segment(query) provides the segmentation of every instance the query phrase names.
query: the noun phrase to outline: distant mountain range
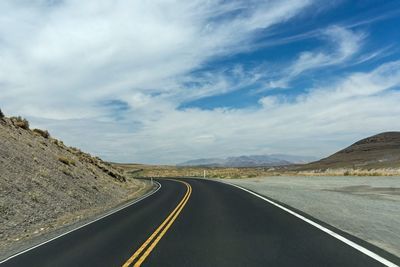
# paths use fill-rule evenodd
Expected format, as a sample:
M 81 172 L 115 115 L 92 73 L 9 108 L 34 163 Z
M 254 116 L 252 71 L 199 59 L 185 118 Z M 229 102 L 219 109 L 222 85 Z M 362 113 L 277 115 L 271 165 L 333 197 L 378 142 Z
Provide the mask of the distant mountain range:
M 400 167 L 400 132 L 385 132 L 361 140 L 340 151 L 324 159 L 304 165 L 293 167 L 300 170 L 307 169 L 320 169 L 355 168 L 365 169 L 386 168 L 396 168 Z
M 400 168 L 400 132 L 385 132 L 361 140 L 335 153 L 330 156 L 317 161 L 314 157 L 279 154 L 242 156 L 223 158 L 209 158 L 190 160 L 176 165 L 179 166 L 196 166 L 219 167 L 257 167 L 282 166 L 283 169 L 296 171 L 307 170 L 320 170 L 344 168 L 361 169 Z
M 176 165 L 179 166 L 196 166 L 219 167 L 251 167 L 274 166 L 280 166 L 294 164 L 302 164 L 310 162 L 316 160 L 316 158 L 307 156 L 300 156 L 280 154 L 273 154 L 269 155 L 254 155 L 233 157 L 223 158 L 211 158 L 197 159 L 184 162 Z

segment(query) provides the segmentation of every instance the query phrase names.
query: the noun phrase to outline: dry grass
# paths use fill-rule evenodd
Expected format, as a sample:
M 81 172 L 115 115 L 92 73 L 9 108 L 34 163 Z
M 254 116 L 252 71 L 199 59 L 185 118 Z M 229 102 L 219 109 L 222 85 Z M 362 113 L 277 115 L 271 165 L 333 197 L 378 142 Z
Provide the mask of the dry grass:
M 17 117 L 12 117 L 10 118 L 14 125 L 14 126 L 27 130 L 29 130 L 29 123 L 26 119 L 19 116 Z
M 60 148 L 62 149 L 66 149 L 67 148 L 64 144 L 63 141 L 61 141 L 57 139 L 52 139 L 52 142 Z
M 71 165 L 76 166 L 76 162 L 73 160 L 66 157 L 64 157 L 62 156 L 58 158 L 58 160 L 66 165 L 71 166 Z
M 157 165 L 124 164 L 114 164 L 137 177 L 175 177 L 179 176 L 192 177 L 203 177 L 204 173 L 204 169 L 206 172 L 206 176 L 212 178 L 225 178 L 229 179 L 234 178 L 251 178 L 261 176 L 265 173 L 265 168 L 219 168 L 215 167 L 211 168 L 195 167 L 181 167 Z
M 316 170 L 304 171 L 292 171 L 276 168 L 223 168 L 215 167 L 211 168 L 199 167 L 181 167 L 157 165 L 124 164 L 114 164 L 137 177 L 175 177 L 179 176 L 190 177 L 203 177 L 204 169 L 206 172 L 206 177 L 212 178 L 238 179 L 271 176 L 400 176 L 400 168 L 362 169 L 350 169 L 346 168 L 340 169 Z
M 33 129 L 32 132 L 37 135 L 39 136 L 43 136 L 41 137 L 48 139 L 50 136 L 49 132 L 46 130 L 37 129 Z
M 339 168 L 337 169 L 329 169 L 321 171 L 322 170 L 301 171 L 297 172 L 298 175 L 307 176 L 399 176 L 400 174 L 400 168 L 388 168 L 366 169 L 359 169 L 343 168 Z

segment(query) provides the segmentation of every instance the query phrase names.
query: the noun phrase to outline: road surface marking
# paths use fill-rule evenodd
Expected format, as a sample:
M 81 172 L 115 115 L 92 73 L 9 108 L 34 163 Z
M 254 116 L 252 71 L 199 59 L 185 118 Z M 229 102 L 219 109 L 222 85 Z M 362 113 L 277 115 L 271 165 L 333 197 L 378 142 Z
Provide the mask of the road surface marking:
M 192 190 L 190 185 L 188 183 L 187 185 L 189 188 L 189 194 L 185 201 L 180 208 L 176 213 L 172 219 L 164 229 L 161 233 L 151 245 L 138 261 L 134 266 L 135 267 L 139 267 L 151 252 L 156 246 L 158 243 L 168 230 L 179 215 L 188 201 L 190 197 Z
M 226 182 L 221 182 L 235 187 L 245 191 L 281 209 L 302 220 L 310 224 L 328 234 L 348 245 L 368 256 L 385 265 L 389 267 L 400 267 L 395 264 L 373 252 L 363 247 L 333 231 L 307 218 L 287 208 L 252 191 L 237 185 Z
M 142 255 L 133 266 L 138 267 L 142 264 L 149 255 L 177 218 L 185 206 L 191 196 L 192 188 L 188 183 L 183 181 L 173 180 L 181 183 L 186 184 L 187 190 L 183 198 L 175 208 L 163 222 L 142 245 L 125 263 L 122 267 L 127 267 L 131 265 L 136 258 L 145 250 L 145 251 Z
M 128 260 L 123 266 L 124 267 L 126 267 L 130 265 L 138 256 L 152 241 L 163 228 L 174 215 L 176 212 L 184 202 L 187 197 L 189 193 L 189 189 L 187 189 L 187 190 L 184 196 L 177 206 L 175 208 L 163 222 L 152 234 L 142 245 Z M 187 188 L 189 188 L 188 185 L 184 184 L 188 187 Z
M 147 193 L 141 197 L 118 208 L 107 213 L 102 216 L 80 226 L 61 234 L 43 242 L 28 248 L 22 251 L 12 255 L 8 257 L 3 260 L 0 260 L 0 264 L 4 263 L 18 256 L 34 249 L 50 242 L 66 235 L 82 228 L 98 221 L 105 218 L 126 208 L 131 206 L 152 195 L 156 193 L 161 188 L 161 184 L 157 182 L 156 181 L 157 186 L 156 190 L 153 190 Z

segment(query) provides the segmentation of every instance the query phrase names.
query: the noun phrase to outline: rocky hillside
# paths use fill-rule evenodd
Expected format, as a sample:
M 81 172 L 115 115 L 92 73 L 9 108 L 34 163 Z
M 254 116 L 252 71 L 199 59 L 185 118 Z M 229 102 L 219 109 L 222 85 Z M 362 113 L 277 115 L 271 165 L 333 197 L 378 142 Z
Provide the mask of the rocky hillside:
M 72 224 L 83 218 L 99 214 L 128 200 L 143 194 L 150 189 L 146 182 L 126 178 L 119 170 L 98 158 L 83 152 L 76 148 L 68 147 L 58 140 L 51 137 L 47 131 L 37 129 L 31 130 L 27 121 L 19 117 L 7 118 L 0 111 L 0 251 L 4 253 L 33 237 L 37 237 L 45 233 L 49 233 L 63 226 Z
M 328 169 L 341 168 L 364 169 L 395 168 L 400 168 L 400 132 L 385 132 L 361 140 L 342 150 L 324 159 L 299 167 L 302 169 Z

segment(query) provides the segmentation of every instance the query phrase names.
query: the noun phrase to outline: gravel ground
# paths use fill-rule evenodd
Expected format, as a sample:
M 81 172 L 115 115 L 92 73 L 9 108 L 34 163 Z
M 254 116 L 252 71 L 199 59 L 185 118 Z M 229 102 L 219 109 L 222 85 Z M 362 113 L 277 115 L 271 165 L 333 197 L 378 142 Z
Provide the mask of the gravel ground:
M 245 179 L 233 179 L 228 182 L 239 185 L 294 207 L 316 218 L 373 244 L 395 255 L 400 257 L 400 177 L 312 177 L 272 177 Z
M 50 236 L 54 233 L 101 214 L 121 204 L 141 196 L 150 190 L 151 186 L 147 182 L 128 178 L 124 176 L 122 170 L 115 168 L 110 164 L 77 149 L 65 145 L 60 141 L 50 137 L 41 132 L 29 130 L 18 125 L 23 119 L 0 119 L 0 258 L 12 254 L 42 238 Z

